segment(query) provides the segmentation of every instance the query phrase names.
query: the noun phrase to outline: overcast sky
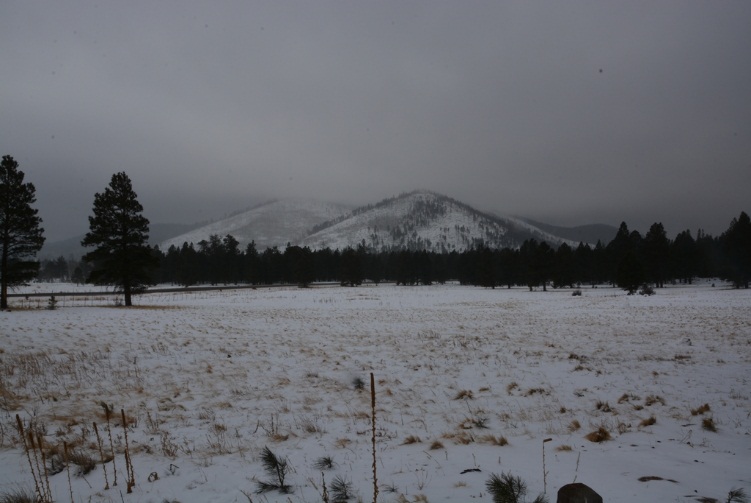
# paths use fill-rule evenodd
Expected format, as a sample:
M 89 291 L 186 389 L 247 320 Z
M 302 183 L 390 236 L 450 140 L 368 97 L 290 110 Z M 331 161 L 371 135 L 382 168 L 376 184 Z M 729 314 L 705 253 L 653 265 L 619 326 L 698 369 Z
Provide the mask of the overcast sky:
M 486 211 L 529 217 L 560 225 L 625 222 L 644 233 L 652 222 L 662 221 L 671 237 L 686 228 L 720 234 L 741 211 L 751 212 L 751 1 L 663 1 L 353 1 L 53 1 L 3 0 L 0 4 L 0 155 L 11 154 L 37 189 L 37 203 L 49 241 L 87 231 L 94 193 L 103 191 L 114 172 L 127 172 L 151 222 L 187 223 L 219 217 L 270 198 L 305 197 L 361 205 L 419 188 L 437 191 Z

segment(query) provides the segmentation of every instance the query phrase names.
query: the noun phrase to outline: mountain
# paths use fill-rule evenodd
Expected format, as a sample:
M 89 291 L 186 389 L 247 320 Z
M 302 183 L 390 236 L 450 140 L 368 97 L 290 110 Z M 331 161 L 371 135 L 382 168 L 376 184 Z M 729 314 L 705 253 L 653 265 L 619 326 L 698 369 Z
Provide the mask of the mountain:
M 185 243 L 193 243 L 196 247 L 200 241 L 207 240 L 212 235 L 223 237 L 229 234 L 239 241 L 241 249 L 254 240 L 258 250 L 276 246 L 283 248 L 288 243 L 297 243 L 307 235 L 311 228 L 326 221 L 338 218 L 349 213 L 351 208 L 341 205 L 310 200 L 275 200 L 235 214 L 229 217 L 192 230 L 186 233 L 164 240 L 159 246 L 164 252 L 171 246 L 181 247 Z
M 618 228 L 607 224 L 593 224 L 570 227 L 562 227 L 538 222 L 530 219 L 522 218 L 520 219 L 535 227 L 551 234 L 576 242 L 580 242 L 596 244 L 598 240 L 605 244 L 609 243 L 616 235 Z
M 467 205 L 446 196 L 427 191 L 414 191 L 367 206 L 356 209 L 350 214 L 316 226 L 308 236 L 301 240 L 298 244 L 316 249 L 324 248 L 341 249 L 363 245 L 370 250 L 381 251 L 404 249 L 425 250 L 439 252 L 463 251 L 481 244 L 494 248 L 517 248 L 526 240 L 532 238 L 554 244 L 570 241 L 537 228 L 517 219 L 498 217 L 481 212 Z
M 262 204 L 207 224 L 151 224 L 149 244 L 158 244 L 163 252 L 171 246 L 181 247 L 185 243 L 197 244 L 213 235 L 223 237 L 229 234 L 237 239 L 242 249 L 253 240 L 259 251 L 276 246 L 283 248 L 289 243 L 316 249 L 324 248 L 341 249 L 363 245 L 370 250 L 379 251 L 415 249 L 439 252 L 461 251 L 483 244 L 493 248 L 518 248 L 526 239 L 534 239 L 556 245 L 565 242 L 575 247 L 581 241 L 592 244 L 600 240 L 605 244 L 611 240 L 617 229 L 606 225 L 591 225 L 567 228 L 554 226 L 526 219 L 497 216 L 479 211 L 466 204 L 443 195 L 428 191 L 414 191 L 354 209 L 341 205 L 310 200 L 277 200 Z M 79 245 L 83 235 L 46 244 L 39 255 L 41 259 L 73 256 L 77 258 L 87 251 Z

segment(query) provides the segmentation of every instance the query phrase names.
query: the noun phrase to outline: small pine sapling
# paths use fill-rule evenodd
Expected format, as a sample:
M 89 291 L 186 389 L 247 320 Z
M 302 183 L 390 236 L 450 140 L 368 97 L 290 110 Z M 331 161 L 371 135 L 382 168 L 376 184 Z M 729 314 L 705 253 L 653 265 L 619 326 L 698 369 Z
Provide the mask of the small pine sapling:
M 274 490 L 276 490 L 283 494 L 290 494 L 292 490 L 291 486 L 286 484 L 285 480 L 290 468 L 286 459 L 277 457 L 266 445 L 263 450 L 261 457 L 261 461 L 265 471 L 272 480 L 268 482 L 259 481 L 256 493 L 261 494 Z

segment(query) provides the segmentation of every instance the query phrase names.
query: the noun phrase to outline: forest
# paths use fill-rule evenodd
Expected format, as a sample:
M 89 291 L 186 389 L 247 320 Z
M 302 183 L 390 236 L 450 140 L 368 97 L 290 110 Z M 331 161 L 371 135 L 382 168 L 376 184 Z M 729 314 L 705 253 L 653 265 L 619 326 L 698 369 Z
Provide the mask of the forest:
M 290 284 L 304 287 L 316 282 L 338 282 L 344 286 L 356 286 L 366 282 L 393 282 L 399 285 L 427 285 L 452 281 L 489 288 L 523 286 L 532 289 L 591 286 L 611 284 L 633 293 L 676 283 L 690 284 L 696 278 L 717 278 L 729 281 L 737 288 L 748 288 L 751 277 L 751 223 L 747 214 L 743 211 L 718 238 L 699 231 L 695 237 L 687 229 L 669 240 L 661 223 L 654 223 L 644 236 L 622 223 L 613 239 L 607 243 L 552 246 L 545 241 L 527 240 L 517 249 L 495 249 L 481 245 L 463 252 L 441 253 L 401 250 L 375 252 L 363 246 L 341 250 L 314 250 L 288 244 L 283 250 L 276 247 L 258 251 L 252 242 L 243 250 L 234 236 L 213 236 L 196 244 L 186 242 L 180 247 L 172 246 L 165 251 L 153 246 L 152 252 L 158 264 L 152 275 L 153 284 L 172 284 L 181 286 L 246 284 L 257 285 Z M 87 262 L 59 258 L 42 261 L 38 278 L 45 281 L 71 281 L 83 283 L 89 272 Z

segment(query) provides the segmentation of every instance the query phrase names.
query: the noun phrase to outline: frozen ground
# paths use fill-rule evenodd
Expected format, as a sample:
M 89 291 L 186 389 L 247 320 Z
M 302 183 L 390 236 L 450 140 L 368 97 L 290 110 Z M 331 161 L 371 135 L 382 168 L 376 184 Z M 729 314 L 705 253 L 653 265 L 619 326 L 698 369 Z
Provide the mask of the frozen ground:
M 61 299 L 57 311 L 39 309 L 22 299 L 11 299 L 18 309 L 0 313 L 0 494 L 23 487 L 33 491 L 34 481 L 15 427 L 17 413 L 27 428 L 43 433 L 48 454 L 64 442 L 99 459 L 92 422 L 104 428 L 103 402 L 126 411 L 136 487 L 126 494 L 123 429 L 118 418 L 111 423 L 117 457 L 105 465 L 111 486 L 115 467 L 119 484 L 106 491 L 102 464 L 82 478 L 70 473 L 75 502 L 205 502 L 322 501 L 322 472 L 315 462 L 330 456 L 334 467 L 323 472 L 328 484 L 338 476 L 351 483 L 354 500 L 373 501 L 370 372 L 375 375 L 378 501 L 492 501 L 484 485 L 492 473 L 510 472 L 526 480 L 532 497 L 544 490 L 543 439 L 547 492 L 552 502 L 559 486 L 574 481 L 590 484 L 608 503 L 640 501 L 697 501 L 700 496 L 723 500 L 731 488 L 751 489 L 751 292 L 703 286 L 665 288 L 652 297 L 628 296 L 615 288 L 584 289 L 580 298 L 567 291 L 488 290 L 454 285 L 412 288 L 381 285 L 353 288 L 271 289 L 148 295 L 137 298 L 138 308 L 114 308 L 110 298 Z M 271 482 L 259 459 L 264 446 L 289 461 L 292 494 L 255 494 L 259 481 Z M 71 501 L 66 471 L 48 477 L 54 501 Z M 613 439 L 597 444 L 583 437 L 602 426 Z M 711 418 L 718 431 L 704 430 L 701 424 Z M 653 416 L 655 424 L 640 424 Z

